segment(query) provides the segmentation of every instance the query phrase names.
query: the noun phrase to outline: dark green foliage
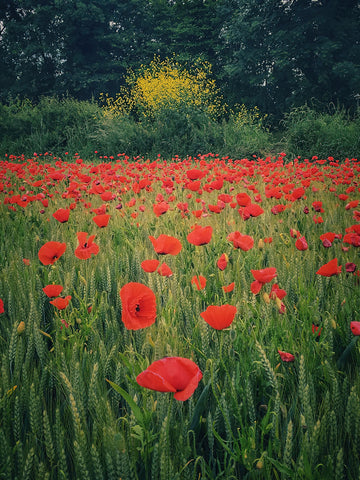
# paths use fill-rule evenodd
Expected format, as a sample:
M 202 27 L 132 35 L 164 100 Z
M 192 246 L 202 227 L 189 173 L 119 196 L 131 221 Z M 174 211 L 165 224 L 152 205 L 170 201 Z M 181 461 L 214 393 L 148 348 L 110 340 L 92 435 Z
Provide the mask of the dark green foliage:
M 92 96 L 97 96 L 103 91 L 116 91 L 127 68 L 146 59 L 144 44 L 149 40 L 151 24 L 148 20 L 147 2 L 136 0 L 121 2 L 113 0 L 93 0 L 86 2 L 75 0 L 51 0 L 34 3 L 28 0 L 10 2 L 2 2 L 3 6 L 0 10 L 1 29 L 0 33 L 1 61 L 3 67 L 0 71 L 0 99 L 4 101 L 17 96 L 39 99 L 43 95 L 59 95 L 70 94 L 77 98 L 90 100 Z
M 257 105 L 262 111 L 274 114 L 278 118 L 292 107 L 297 107 L 314 98 L 325 103 L 339 103 L 347 108 L 356 106 L 356 97 L 359 93 L 360 65 L 360 47 L 356 32 L 360 16 L 359 2 L 355 0 L 305 1 L 283 2 L 276 0 L 266 0 L 260 3 L 255 0 L 228 0 L 231 13 L 222 30 L 224 42 L 222 52 L 225 71 L 224 79 L 227 83 L 227 96 L 234 101 L 242 101 L 250 106 Z

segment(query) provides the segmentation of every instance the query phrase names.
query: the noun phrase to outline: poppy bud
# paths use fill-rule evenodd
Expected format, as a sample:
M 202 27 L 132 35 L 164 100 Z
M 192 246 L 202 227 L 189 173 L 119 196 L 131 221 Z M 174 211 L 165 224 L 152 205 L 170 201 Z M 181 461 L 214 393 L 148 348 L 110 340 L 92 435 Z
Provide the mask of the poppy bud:
M 263 294 L 263 298 L 266 304 L 270 304 L 270 297 L 268 293 L 264 292 Z
M 22 335 L 25 330 L 25 322 L 23 321 L 21 321 L 18 326 L 17 329 L 17 331 L 18 335 Z
M 325 248 L 328 248 L 332 246 L 332 241 L 331 243 L 328 239 L 324 239 L 322 243 Z
M 283 314 L 284 312 L 285 314 L 286 308 L 285 306 L 279 297 L 276 297 L 275 300 L 278 310 L 279 308 L 279 313 Z
M 352 321 L 350 324 L 351 332 L 352 330 L 353 335 L 358 336 L 360 335 L 360 322 L 358 321 Z
M 345 268 L 347 273 L 351 273 L 355 272 L 356 268 L 356 264 L 351 262 L 347 262 L 349 263 L 346 263 Z
M 258 247 L 261 251 L 264 247 L 264 243 L 263 239 L 260 239 L 258 243 Z

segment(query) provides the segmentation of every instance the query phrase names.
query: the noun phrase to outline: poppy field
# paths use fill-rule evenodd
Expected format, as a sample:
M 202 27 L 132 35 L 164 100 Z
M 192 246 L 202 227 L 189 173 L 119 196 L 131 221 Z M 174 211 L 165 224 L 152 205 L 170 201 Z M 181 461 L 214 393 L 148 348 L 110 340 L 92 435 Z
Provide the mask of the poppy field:
M 207 479 L 356 479 L 360 478 L 360 353 L 358 341 L 360 334 L 360 163 L 357 159 L 287 158 L 285 152 L 272 157 L 234 159 L 213 154 L 152 160 L 120 154 L 88 161 L 78 155 L 58 157 L 46 153 L 25 157 L 8 156 L 0 162 L 0 479 L 168 480 Z

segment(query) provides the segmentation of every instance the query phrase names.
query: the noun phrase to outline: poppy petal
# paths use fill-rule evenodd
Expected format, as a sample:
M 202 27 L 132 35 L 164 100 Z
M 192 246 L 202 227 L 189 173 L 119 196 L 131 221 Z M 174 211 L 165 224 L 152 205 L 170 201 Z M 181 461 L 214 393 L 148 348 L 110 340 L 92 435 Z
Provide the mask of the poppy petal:
M 199 315 L 212 327 L 217 330 L 221 330 L 230 326 L 233 321 L 235 316 L 237 312 L 237 308 L 234 306 L 226 304 L 221 306 L 212 305 L 208 306 L 206 310 Z
M 202 377 L 202 373 L 198 366 L 191 360 L 180 357 L 165 357 L 165 358 L 155 361 L 144 371 L 137 376 L 136 380 L 139 385 L 152 390 L 163 392 L 174 392 L 174 398 L 181 401 L 185 401 L 193 394 L 199 383 Z
M 45 265 L 52 265 L 62 256 L 66 249 L 66 243 L 64 243 L 53 241 L 49 241 L 43 245 L 40 249 L 38 253 L 38 257 L 41 262 Z

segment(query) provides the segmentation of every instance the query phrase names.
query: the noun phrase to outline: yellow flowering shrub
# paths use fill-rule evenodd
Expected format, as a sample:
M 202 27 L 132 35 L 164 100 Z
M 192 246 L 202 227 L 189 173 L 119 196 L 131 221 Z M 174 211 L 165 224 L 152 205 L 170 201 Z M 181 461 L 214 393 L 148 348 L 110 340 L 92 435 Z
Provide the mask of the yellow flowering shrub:
M 187 69 L 173 58 L 161 61 L 159 57 L 155 57 L 153 61 L 147 66 L 142 65 L 137 71 L 129 70 L 126 79 L 126 86 L 113 98 L 103 94 L 100 97 L 103 104 L 103 114 L 111 116 L 120 116 L 132 113 L 136 115 L 140 120 L 146 118 L 154 118 L 158 112 L 165 110 L 177 110 L 190 107 L 207 113 L 212 119 L 223 115 L 225 107 L 222 102 L 222 98 L 215 82 L 211 77 L 211 65 L 207 62 L 199 61 L 191 68 Z
M 247 125 L 254 126 L 260 128 L 264 128 L 267 115 L 262 115 L 259 110 L 257 106 L 250 108 L 247 107 L 243 104 L 239 105 L 236 105 L 234 110 L 231 113 L 232 120 L 233 120 L 237 127 L 243 127 Z

